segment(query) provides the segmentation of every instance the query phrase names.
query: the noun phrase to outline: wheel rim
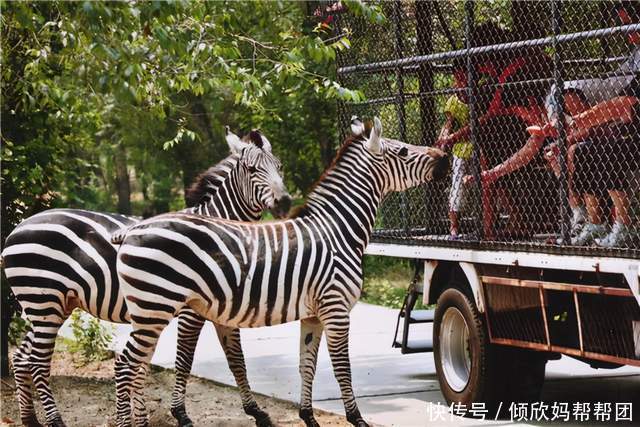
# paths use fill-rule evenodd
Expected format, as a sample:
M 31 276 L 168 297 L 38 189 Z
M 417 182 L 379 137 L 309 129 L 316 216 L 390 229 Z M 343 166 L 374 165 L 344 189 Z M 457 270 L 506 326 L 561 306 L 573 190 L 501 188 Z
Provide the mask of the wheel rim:
M 469 328 L 461 312 L 456 307 L 449 307 L 445 312 L 441 323 L 440 336 L 440 348 L 442 369 L 447 382 L 451 389 L 457 392 L 461 392 L 466 386 L 469 380 L 471 367 L 471 359 L 469 345 Z

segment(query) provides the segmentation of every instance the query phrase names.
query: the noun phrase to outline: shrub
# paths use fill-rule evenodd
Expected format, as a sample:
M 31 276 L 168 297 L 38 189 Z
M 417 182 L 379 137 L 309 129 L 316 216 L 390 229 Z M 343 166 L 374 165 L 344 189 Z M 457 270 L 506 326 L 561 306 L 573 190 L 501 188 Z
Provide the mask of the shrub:
M 27 320 L 22 318 L 19 313 L 15 312 L 9 326 L 9 335 L 8 339 L 10 344 L 16 346 L 20 345 L 30 325 L 30 322 Z
M 371 304 L 380 305 L 391 308 L 401 308 L 407 289 L 414 275 L 412 264 L 410 260 L 378 256 L 365 256 L 363 261 L 364 279 L 364 285 L 361 300 Z M 418 301 L 415 308 L 420 309 L 424 308 L 421 301 Z
M 73 340 L 64 340 L 64 344 L 71 353 L 77 353 L 79 356 L 79 364 L 83 365 L 93 361 L 101 361 L 113 357 L 113 352 L 109 350 L 109 345 L 113 339 L 113 333 L 110 327 L 103 326 L 97 318 L 82 315 L 82 311 L 75 309 L 71 315 L 71 321 L 70 325 L 73 335 Z

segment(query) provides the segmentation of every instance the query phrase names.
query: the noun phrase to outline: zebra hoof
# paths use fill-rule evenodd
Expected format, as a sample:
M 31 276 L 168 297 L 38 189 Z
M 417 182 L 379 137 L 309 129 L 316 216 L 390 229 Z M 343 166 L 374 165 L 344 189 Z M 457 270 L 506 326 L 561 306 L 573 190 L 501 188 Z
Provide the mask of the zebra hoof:
M 186 409 L 184 404 L 177 407 L 171 408 L 171 413 L 178 422 L 178 427 L 193 427 L 193 423 L 186 413 Z
M 245 413 L 250 416 L 254 417 L 256 422 L 256 426 L 261 427 L 273 427 L 274 425 L 269 416 L 266 412 L 260 409 L 255 401 L 243 406 Z
M 66 424 L 65 424 L 60 416 L 57 417 L 47 423 L 48 425 L 48 427 L 66 427 Z
M 307 427 L 320 427 L 319 423 L 318 423 L 313 414 L 313 410 L 311 409 L 301 409 L 299 412 L 299 416 L 304 422 L 306 426 Z
M 22 423 L 25 427 L 44 427 L 38 420 L 35 414 L 32 414 L 28 417 L 26 417 L 21 419 Z
M 275 427 L 268 414 L 266 417 L 260 418 L 256 418 L 256 426 L 259 427 Z
M 363 419 L 359 411 L 357 410 L 351 413 L 347 413 L 347 421 L 351 423 L 353 425 L 357 427 L 369 427 L 368 423 Z

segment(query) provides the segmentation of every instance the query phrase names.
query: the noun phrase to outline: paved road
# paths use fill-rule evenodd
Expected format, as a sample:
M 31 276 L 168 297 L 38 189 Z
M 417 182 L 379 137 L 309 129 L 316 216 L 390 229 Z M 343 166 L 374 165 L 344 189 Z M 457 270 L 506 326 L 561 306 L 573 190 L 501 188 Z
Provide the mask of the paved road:
M 479 425 L 510 425 L 505 421 L 485 421 L 449 416 L 440 417 L 436 403 L 444 402 L 436 377 L 432 354 L 402 355 L 390 346 L 396 319 L 396 311 L 360 302 L 353 310 L 350 343 L 354 387 L 361 410 L 367 419 L 378 425 L 396 426 Z M 254 390 L 263 394 L 298 402 L 300 383 L 298 374 L 299 328 L 297 322 L 285 325 L 242 331 L 242 339 L 245 352 L 249 379 Z M 569 357 L 548 363 L 547 378 L 542 398 L 551 405 L 555 401 L 595 402 L 600 400 L 634 402 L 634 420 L 640 420 L 640 368 L 626 367 L 615 370 L 596 370 Z M 196 352 L 193 374 L 233 386 L 234 382 L 212 326 L 208 323 L 204 328 Z M 322 343 L 314 387 L 314 407 L 335 412 L 343 412 L 338 385 L 333 377 L 328 352 Z M 163 333 L 152 363 L 169 368 L 173 367 L 175 357 L 176 325 L 174 321 Z M 130 329 L 129 325 L 118 325 L 115 346 L 121 349 Z M 431 334 L 430 325 L 413 325 L 421 329 L 416 333 Z

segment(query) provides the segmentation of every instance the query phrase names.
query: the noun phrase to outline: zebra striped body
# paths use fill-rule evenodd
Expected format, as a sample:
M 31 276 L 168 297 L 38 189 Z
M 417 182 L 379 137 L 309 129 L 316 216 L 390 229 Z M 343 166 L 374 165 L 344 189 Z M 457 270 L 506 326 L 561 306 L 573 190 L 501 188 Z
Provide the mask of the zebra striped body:
M 14 356 L 14 372 L 23 425 L 39 425 L 34 413 L 31 386 L 32 379 L 41 398 L 49 425 L 64 425 L 49 386 L 50 363 L 58 329 L 74 308 L 79 308 L 101 319 L 119 323 L 128 323 L 130 319 L 115 268 L 118 246 L 111 244 L 112 233 L 131 227 L 140 221 L 136 218 L 72 209 L 54 209 L 35 215 L 21 223 L 8 237 L 2 254 L 5 272 L 14 293 L 32 327 Z M 190 194 L 198 204 L 184 212 L 248 221 L 257 221 L 265 208 L 274 206 L 288 198 L 279 173 L 280 163 L 269 151 L 239 140 L 232 146 L 229 139 L 236 136 L 231 134 L 227 138 L 234 153 L 199 177 Z M 205 320 L 187 308 L 179 315 L 176 369 L 177 377 L 172 402 L 172 412 L 183 426 L 190 423 L 184 408 L 184 393 L 198 337 Z M 244 406 L 257 407 L 251 395 L 242 358 L 235 357 L 228 362 L 241 390 Z M 234 355 L 240 347 L 239 334 L 222 326 L 218 333 L 224 340 L 225 353 Z M 144 423 L 146 412 L 143 399 L 139 395 L 134 398 L 136 402 L 136 419 Z
M 118 426 L 130 425 L 129 396 L 138 367 L 149 360 L 161 332 L 175 314 L 188 307 L 203 317 L 231 328 L 265 326 L 302 319 L 301 350 L 302 399 L 300 414 L 308 426 L 317 425 L 311 410 L 311 389 L 320 338 L 324 330 L 336 377 L 340 385 L 348 420 L 359 427 L 367 425 L 360 415 L 352 392 L 348 347 L 349 312 L 360 296 L 362 283 L 361 259 L 372 231 L 377 208 L 385 194 L 420 184 L 443 172 L 442 152 L 412 146 L 397 141 L 380 139 L 381 126 L 378 120 L 368 139 L 358 138 L 345 143 L 335 162 L 310 195 L 307 204 L 295 217 L 287 220 L 255 224 L 241 223 L 185 214 L 168 214 L 146 220 L 130 229 L 118 254 L 117 269 L 132 317 L 133 331 L 124 351 L 116 363 Z

